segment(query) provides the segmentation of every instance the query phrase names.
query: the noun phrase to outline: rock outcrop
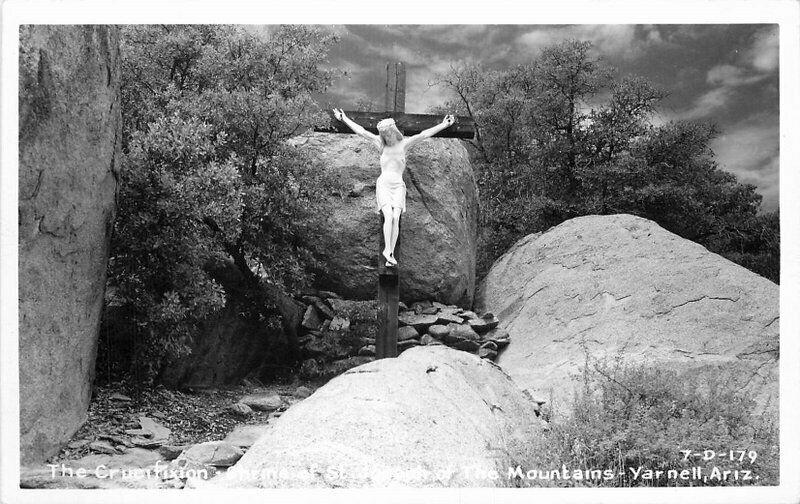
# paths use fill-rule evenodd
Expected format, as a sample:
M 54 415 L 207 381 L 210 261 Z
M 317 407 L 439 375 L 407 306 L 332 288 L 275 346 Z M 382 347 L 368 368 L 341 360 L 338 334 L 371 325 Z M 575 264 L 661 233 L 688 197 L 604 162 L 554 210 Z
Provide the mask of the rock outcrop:
M 441 346 L 412 348 L 395 359 L 381 359 L 350 370 L 332 380 L 308 398 L 288 409 L 227 473 L 209 483 L 231 488 L 250 487 L 379 487 L 396 485 L 430 487 L 507 485 L 506 473 L 516 456 L 514 452 L 541 432 L 535 404 L 496 366 L 486 360 Z M 487 475 L 494 470 L 500 471 L 500 478 L 492 479 Z
M 751 391 L 760 406 L 777 407 L 777 383 L 779 344 L 779 289 L 776 284 L 658 226 L 654 222 L 629 215 L 586 216 L 570 220 L 540 235 L 531 235 L 517 242 L 507 253 L 497 260 L 480 286 L 476 298 L 476 308 L 495 312 L 514 342 L 496 360 L 520 385 L 546 400 L 551 390 L 562 403 L 571 397 L 570 374 L 578 371 L 588 355 L 592 359 L 619 354 L 628 362 L 649 362 L 700 372 L 720 373 Z
M 41 461 L 56 451 L 85 421 L 92 383 L 100 316 L 103 302 L 110 233 L 113 223 L 120 124 L 119 81 L 120 69 L 118 28 L 110 26 L 59 26 L 29 25 L 20 27 L 19 96 L 19 357 L 21 461 Z
M 409 153 L 404 178 L 407 188 L 407 212 L 401 217 L 401 234 L 396 251 L 401 270 L 400 294 L 401 300 L 432 299 L 442 302 L 471 306 L 475 282 L 476 237 L 477 229 L 477 186 L 465 147 L 457 139 L 431 139 L 417 146 Z M 378 149 L 356 135 L 311 133 L 293 139 L 291 143 L 321 161 L 325 169 L 339 180 L 342 194 L 329 194 L 328 201 L 332 209 L 325 226 L 313 240 L 315 253 L 326 267 L 316 272 L 319 288 L 333 290 L 350 299 L 373 299 L 376 295 L 377 270 L 381 236 L 381 219 L 375 212 L 375 182 L 380 172 Z
M 342 299 L 338 294 L 328 291 L 313 291 L 302 296 L 304 310 L 298 339 L 303 360 L 300 372 L 302 378 L 313 380 L 320 379 L 327 380 L 349 369 L 373 360 L 378 329 L 378 301 L 358 301 Z M 492 313 L 479 314 L 454 305 L 447 305 L 434 301 L 426 300 L 412 303 L 410 307 L 400 303 L 398 317 L 398 354 L 417 345 L 444 345 L 481 356 L 492 360 L 496 358 L 498 349 L 505 347 L 511 341 L 507 332 L 497 328 L 499 321 Z

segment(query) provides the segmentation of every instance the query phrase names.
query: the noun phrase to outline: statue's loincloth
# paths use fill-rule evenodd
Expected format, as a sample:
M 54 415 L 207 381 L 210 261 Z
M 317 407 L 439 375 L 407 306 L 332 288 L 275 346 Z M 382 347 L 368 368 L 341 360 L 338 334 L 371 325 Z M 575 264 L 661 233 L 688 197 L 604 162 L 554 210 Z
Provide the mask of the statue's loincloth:
M 406 187 L 401 174 L 393 172 L 385 172 L 380 175 L 376 182 L 376 213 L 380 213 L 381 209 L 387 204 L 392 207 L 401 209 L 401 213 L 405 213 L 406 209 Z

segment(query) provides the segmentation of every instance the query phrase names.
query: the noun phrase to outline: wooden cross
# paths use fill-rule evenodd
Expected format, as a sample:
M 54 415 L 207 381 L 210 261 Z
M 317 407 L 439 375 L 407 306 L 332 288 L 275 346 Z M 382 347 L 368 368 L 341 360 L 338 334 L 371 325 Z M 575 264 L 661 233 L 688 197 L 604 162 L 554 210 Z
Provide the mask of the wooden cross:
M 396 63 L 387 63 L 386 68 L 387 79 L 385 87 L 385 98 L 384 111 L 351 111 L 345 110 L 346 115 L 355 122 L 374 134 L 378 134 L 377 123 L 381 120 L 387 118 L 393 118 L 399 130 L 406 136 L 411 136 L 440 123 L 445 115 L 413 114 L 405 114 L 405 65 L 401 62 Z M 456 123 L 434 136 L 440 138 L 473 139 L 475 132 L 474 121 L 468 116 L 456 116 Z M 331 120 L 331 125 L 316 127 L 315 131 L 335 133 L 353 134 L 348 126 L 334 117 L 332 111 L 328 110 Z
M 377 123 L 386 118 L 393 118 L 399 130 L 406 136 L 413 135 L 439 124 L 444 115 L 405 114 L 405 65 L 401 62 L 386 64 L 386 78 L 384 111 L 378 112 L 344 111 L 348 117 L 372 133 L 378 134 Z M 379 330 L 376 339 L 376 358 L 396 357 L 398 353 L 397 346 L 399 291 L 399 267 L 385 267 L 385 259 L 381 254 L 383 247 L 378 249 L 378 316 Z M 434 136 L 448 138 L 473 139 L 475 131 L 474 122 L 470 117 L 458 116 L 455 123 Z M 345 124 L 334 117 L 333 112 L 328 110 L 332 119 L 329 127 L 316 127 L 316 131 L 351 134 L 352 130 Z M 399 250 L 400 238 L 403 234 L 399 233 L 395 249 L 395 253 Z

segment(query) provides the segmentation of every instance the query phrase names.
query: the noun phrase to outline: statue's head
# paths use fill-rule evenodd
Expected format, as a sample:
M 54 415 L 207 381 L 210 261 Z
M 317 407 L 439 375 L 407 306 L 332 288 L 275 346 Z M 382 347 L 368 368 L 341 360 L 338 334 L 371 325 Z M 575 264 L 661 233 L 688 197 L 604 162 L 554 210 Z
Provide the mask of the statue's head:
M 384 145 L 394 145 L 403 140 L 403 134 L 398 129 L 393 118 L 387 118 L 378 122 L 377 127 L 380 137 Z

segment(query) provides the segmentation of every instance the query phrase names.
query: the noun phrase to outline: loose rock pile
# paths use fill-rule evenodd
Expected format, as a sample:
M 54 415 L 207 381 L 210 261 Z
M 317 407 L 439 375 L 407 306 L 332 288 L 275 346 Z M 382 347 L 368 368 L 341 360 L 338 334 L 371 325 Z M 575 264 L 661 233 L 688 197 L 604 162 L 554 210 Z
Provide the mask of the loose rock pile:
M 463 309 L 457 306 L 428 301 L 414 302 L 409 308 L 401 303 L 399 314 L 398 345 L 399 352 L 418 345 L 443 345 L 477 355 L 482 358 L 493 360 L 497 357 L 499 351 L 509 344 L 510 338 L 507 332 L 498 328 L 499 320 L 491 313 L 478 314 L 473 311 Z
M 300 331 L 300 347 L 304 359 L 300 371 L 301 377 L 309 379 L 329 379 L 351 368 L 373 360 L 375 340 L 377 332 L 377 301 L 354 301 L 341 299 L 336 293 L 325 291 L 316 291 L 302 296 L 302 300 L 306 305 Z M 363 349 L 372 347 L 371 352 Z
M 304 359 L 300 371 L 301 377 L 307 379 L 329 379 L 351 368 L 373 360 L 375 355 L 375 340 L 378 330 L 377 301 L 355 301 L 342 299 L 338 294 L 327 291 L 317 291 L 301 296 L 306 307 L 301 325 L 300 344 Z M 493 360 L 498 357 L 498 352 L 509 344 L 510 338 L 505 330 L 498 328 L 499 320 L 491 313 L 478 314 L 452 304 L 448 305 L 434 301 L 419 301 L 408 306 L 400 302 L 398 318 L 398 353 L 419 345 L 443 345 L 477 355 L 482 358 Z
M 240 397 L 228 406 L 228 411 L 241 418 L 253 417 L 255 411 L 269 412 L 269 417 L 259 423 L 238 424 L 224 439 L 175 445 L 175 436 L 171 430 L 158 421 L 146 416 L 139 416 L 136 429 L 125 429 L 124 433 L 102 433 L 95 436 L 95 440 L 81 439 L 69 443 L 69 448 L 75 453 L 88 453 L 82 457 L 64 459 L 51 467 L 59 467 L 56 472 L 49 466 L 40 465 L 21 468 L 20 484 L 21 488 L 147 488 L 151 489 L 184 488 L 190 479 L 210 479 L 222 474 L 240 459 L 258 438 L 266 434 L 272 427 L 272 422 L 291 406 L 312 394 L 312 389 L 301 385 L 292 392 L 279 394 L 272 391 L 255 391 Z M 104 471 L 96 472 L 97 467 L 119 470 L 118 477 L 106 477 Z M 132 400 L 127 396 L 116 393 L 112 397 L 115 402 L 128 403 Z M 86 477 L 74 478 L 71 471 L 86 470 Z

